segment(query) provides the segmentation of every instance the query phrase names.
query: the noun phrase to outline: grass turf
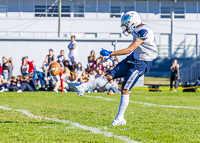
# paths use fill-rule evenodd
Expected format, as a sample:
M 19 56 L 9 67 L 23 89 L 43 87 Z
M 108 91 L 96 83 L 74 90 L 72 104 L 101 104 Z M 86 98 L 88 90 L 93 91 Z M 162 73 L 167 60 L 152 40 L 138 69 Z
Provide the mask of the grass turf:
M 130 103 L 126 111 L 125 116 L 128 125 L 116 127 L 109 126 L 110 124 L 117 114 L 120 98 L 120 94 L 114 94 L 112 97 L 103 93 L 94 94 L 96 93 L 85 94 L 92 96 L 100 96 L 106 98 L 114 99 L 115 101 L 106 100 L 98 98 L 90 98 L 77 96 L 75 93 L 66 93 L 66 94 L 47 92 L 36 92 L 32 93 L 28 92 L 24 92 L 20 94 L 8 92 L 0 94 L 0 106 L 8 107 L 14 109 L 21 109 L 26 110 L 33 114 L 38 116 L 68 120 L 79 123 L 86 126 L 98 128 L 102 131 L 109 132 L 119 136 L 125 136 L 133 140 L 146 143 L 161 142 L 163 143 L 168 142 L 170 143 L 175 142 L 200 142 L 200 125 L 199 121 L 200 117 L 200 110 L 194 109 L 174 108 L 170 108 L 154 106 L 149 106 L 142 104 Z M 80 129 L 68 124 L 41 119 L 35 119 L 13 110 L 8 110 L 0 109 L 0 142 L 124 142 L 124 141 L 113 137 L 109 137 L 99 134 L 94 134 L 87 130 Z M 200 98 L 199 93 L 182 93 L 181 91 L 175 92 L 163 91 L 159 93 L 153 92 L 149 92 L 146 90 L 133 89 L 129 99 L 132 101 L 156 104 L 161 105 L 186 106 L 198 108 Z

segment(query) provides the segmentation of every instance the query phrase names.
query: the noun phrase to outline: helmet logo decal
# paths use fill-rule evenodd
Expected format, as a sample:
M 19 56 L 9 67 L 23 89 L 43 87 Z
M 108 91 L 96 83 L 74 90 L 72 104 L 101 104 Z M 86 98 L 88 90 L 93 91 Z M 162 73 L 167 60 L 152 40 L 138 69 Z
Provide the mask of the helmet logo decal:
M 131 16 L 129 15 L 125 15 L 124 18 L 124 20 L 126 20 L 130 19 Z

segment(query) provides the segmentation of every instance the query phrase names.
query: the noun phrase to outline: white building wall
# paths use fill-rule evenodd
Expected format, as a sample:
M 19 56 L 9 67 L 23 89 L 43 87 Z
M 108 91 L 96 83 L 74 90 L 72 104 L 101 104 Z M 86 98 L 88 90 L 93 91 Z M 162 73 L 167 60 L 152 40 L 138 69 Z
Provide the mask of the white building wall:
M 60 55 L 60 50 L 64 50 L 65 51 L 65 55 L 68 59 L 68 52 L 69 54 L 68 45 L 70 41 L 69 39 L 40 39 L 24 38 L 26 39 L 18 38 L 0 38 L 0 57 L 4 56 L 8 58 L 12 56 L 14 64 L 14 69 L 13 73 L 14 75 L 18 75 L 20 74 L 20 70 L 21 62 L 22 57 L 27 56 L 29 57 L 29 61 L 34 60 L 38 71 L 39 70 L 41 69 L 38 67 L 41 67 L 43 62 L 48 54 L 49 49 L 53 49 L 56 56 Z M 99 57 L 101 48 L 104 48 L 108 50 L 112 50 L 112 52 L 115 48 L 114 47 L 115 41 L 114 39 L 110 40 L 101 39 L 95 40 L 91 40 L 79 39 L 77 40 L 78 44 L 78 53 L 76 62 L 80 62 L 83 64 L 83 68 L 87 66 L 87 58 L 90 54 L 91 50 L 94 50 L 97 57 Z M 123 41 L 118 39 L 116 49 L 117 50 L 121 49 L 129 45 L 131 41 L 129 40 Z M 118 60 L 122 60 L 126 56 L 120 56 Z
M 102 38 L 107 40 L 111 39 L 111 33 L 121 33 L 121 41 L 125 40 L 129 40 L 129 42 L 118 42 L 116 49 L 127 47 L 132 39 L 132 35 L 127 37 L 123 35 L 120 26 L 120 18 L 111 18 L 111 6 L 120 6 L 120 15 L 123 15 L 124 11 L 128 6 L 139 12 L 143 20 L 143 24 L 147 24 L 154 30 L 157 45 L 160 45 L 160 34 L 171 34 L 171 18 L 161 18 L 161 7 L 173 7 L 173 1 L 169 0 L 146 0 L 148 1 L 140 0 L 72 0 L 74 1 L 66 0 L 62 0 L 63 6 L 71 6 L 71 17 L 61 17 L 61 38 L 70 38 L 71 35 L 75 35 L 79 39 L 84 39 L 86 33 L 95 33 L 97 39 Z M 58 17 L 35 17 L 35 5 L 47 6 L 58 5 L 54 0 L 0 0 L 0 39 L 7 37 L 7 39 L 11 38 L 32 38 L 34 39 L 57 38 L 58 24 Z M 175 8 L 184 7 L 184 14 L 185 18 L 180 19 L 174 18 L 174 47 L 177 48 L 185 46 L 185 34 L 197 34 L 197 51 L 199 51 L 200 42 L 198 42 L 200 39 L 200 0 L 179 0 L 175 5 Z M 22 42 L 18 41 L 16 46 L 13 42 L 5 41 L 0 41 L 0 48 L 9 48 L 9 51 L 12 51 L 12 48 L 17 49 L 16 47 L 24 49 L 26 52 L 27 45 L 31 45 L 33 49 L 36 47 L 44 48 L 43 56 L 47 54 L 49 48 L 57 48 L 57 44 L 46 44 L 51 41 L 46 42 L 41 42 Z M 113 45 L 109 42 L 102 41 L 98 43 L 86 40 L 85 42 L 80 42 L 79 47 L 85 48 L 85 54 L 89 55 L 91 49 L 94 49 L 99 52 L 100 48 L 105 47 L 108 49 L 113 48 Z M 74 17 L 74 6 L 84 6 L 84 17 Z M 0 56 L 6 56 L 11 57 L 11 52 L 1 51 Z M 62 43 L 57 50 L 63 49 L 66 45 Z M 43 60 L 45 58 L 37 57 L 35 53 L 36 60 L 37 59 Z M 19 59 L 26 55 L 20 54 Z M 80 55 L 80 61 L 84 60 Z M 38 62 L 37 65 L 42 64 Z M 160 58 L 166 58 L 165 56 Z

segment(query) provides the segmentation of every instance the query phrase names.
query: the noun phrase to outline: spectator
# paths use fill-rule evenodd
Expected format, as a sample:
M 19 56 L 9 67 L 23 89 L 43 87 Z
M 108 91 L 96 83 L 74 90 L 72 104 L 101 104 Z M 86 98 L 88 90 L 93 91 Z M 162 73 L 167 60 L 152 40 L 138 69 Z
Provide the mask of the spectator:
M 29 65 L 27 60 L 26 62 L 26 58 L 24 56 L 22 59 L 23 63 L 22 61 L 21 72 L 23 76 L 25 76 L 29 75 L 29 71 L 28 73 L 29 69 Z
M 92 69 L 92 71 L 89 75 L 90 80 L 93 81 L 95 78 L 97 74 L 95 69 Z
M 92 69 L 95 69 L 97 67 L 101 70 L 103 70 L 103 65 L 100 61 L 100 58 L 97 58 L 95 62 L 93 62 L 92 67 Z
M 104 62 L 103 61 L 103 66 L 106 67 L 107 71 L 112 65 L 113 67 L 113 63 L 112 60 L 109 59 L 107 60 Z M 106 56 L 106 58 L 107 58 L 107 57 Z
M 0 75 L 0 92 L 8 91 L 8 87 L 10 83 L 11 82 L 6 81 L 4 78 L 4 76 Z
M 31 61 L 33 66 L 33 71 L 36 72 L 37 71 L 36 68 L 35 61 L 33 60 Z
M 61 50 L 60 53 L 61 54 L 57 56 L 57 60 L 62 62 L 63 63 L 67 60 L 64 54 L 64 50 Z
M 52 76 L 53 84 L 54 89 L 53 90 L 54 92 L 58 92 L 58 89 L 61 85 L 61 83 L 59 75 L 55 76 Z M 67 92 L 66 87 L 67 89 L 68 85 L 64 80 L 63 82 L 63 86 L 65 94 Z M 66 72 L 63 73 L 63 78 L 67 78 L 65 77 L 69 78 L 68 77 L 66 77 L 70 75 Z
M 20 81 L 20 88 L 21 90 L 16 91 L 19 93 L 21 93 L 23 91 L 29 91 L 33 92 L 34 90 L 33 89 L 29 84 L 29 78 L 27 77 L 22 77 L 24 78 L 20 78 L 19 83 Z
M 13 71 L 13 67 L 14 67 L 13 63 L 12 58 L 9 58 L 8 63 L 9 63 L 8 68 L 8 72 L 9 70 L 8 75 L 8 80 L 12 80 L 11 79 Z
M 118 63 L 118 59 L 114 59 L 114 63 L 113 66 L 116 67 L 116 66 L 119 62 Z
M 178 88 L 179 81 L 180 77 L 179 70 L 179 65 L 177 60 L 176 58 L 172 64 L 171 68 L 170 68 L 172 72 L 171 71 L 170 84 L 170 91 L 173 90 L 173 82 L 175 81 L 174 87 L 175 85 L 175 90 L 174 91 L 176 92 Z
M 101 55 L 100 56 L 99 58 L 100 60 L 101 63 L 104 59 L 105 61 L 105 57 Z
M 28 74 L 27 75 L 33 74 L 34 72 L 34 68 L 33 63 L 28 61 L 28 56 L 24 57 L 24 60 L 22 61 L 22 65 L 23 65 L 25 61 L 29 66 L 28 70 Z
M 2 75 L 3 75 L 5 80 L 8 81 L 8 74 L 9 70 L 8 66 L 9 64 L 6 58 L 4 57 L 2 58 L 3 66 Z
M 89 79 L 88 74 L 84 69 L 82 72 L 82 75 L 80 77 L 80 82 L 83 83 L 90 81 L 90 77 Z
M 70 70 L 74 72 L 77 66 L 76 62 L 74 60 L 72 63 L 72 70 Z
M 105 87 L 107 90 L 108 91 L 112 91 L 117 93 L 121 93 L 120 92 L 118 89 L 118 84 L 112 80 L 110 81 L 108 81 L 110 82 L 106 84 Z
M 75 35 L 71 36 L 71 41 L 69 45 L 68 46 L 69 52 L 69 56 L 68 54 L 70 64 L 71 64 L 75 61 L 76 61 L 77 52 L 78 46 L 77 42 L 75 40 L 75 36 L 73 36 Z
M 3 68 L 2 63 L 0 63 L 0 76 L 2 73 Z
M 64 65 L 63 62 L 58 60 L 57 63 L 59 63 L 62 69 L 64 69 Z
M 110 60 L 113 62 L 113 66 L 114 64 L 114 60 L 118 58 L 115 56 L 111 56 Z
M 76 69 L 75 68 L 75 73 L 79 74 L 78 75 L 79 80 L 80 78 L 80 77 L 83 73 L 82 64 L 79 62 Z
M 71 76 L 69 68 L 65 67 L 65 69 L 63 73 L 64 76 L 62 77 L 64 77 L 63 80 L 64 81 L 66 82 L 70 80 Z
M 71 79 L 70 77 L 71 81 L 76 82 L 78 81 L 78 75 L 75 73 L 74 73 L 77 66 L 75 60 L 73 63 L 72 61 L 72 66 L 71 75 Z
M 68 60 L 65 60 L 64 63 L 64 67 L 70 69 L 68 70 L 72 71 L 72 66 L 70 65 Z
M 17 80 L 13 75 L 11 78 L 11 82 L 9 87 L 9 91 L 16 91 L 20 90 L 18 86 L 17 85 Z
M 94 50 L 92 50 L 90 56 L 88 58 L 88 64 L 92 63 L 97 60 L 96 59 L 96 58 Z
M 102 70 L 98 70 L 96 75 L 95 78 L 95 79 L 102 76 L 103 75 L 103 71 Z
M 49 66 L 47 62 L 45 60 L 42 65 L 42 67 L 44 75 L 44 79 L 46 83 L 46 87 L 48 84 L 48 78 L 50 75 L 51 74 L 47 71 L 49 70 Z
M 53 50 L 51 49 L 49 49 L 49 55 L 47 55 L 45 61 L 48 65 L 49 66 L 51 62 L 56 61 L 55 55 L 53 54 Z

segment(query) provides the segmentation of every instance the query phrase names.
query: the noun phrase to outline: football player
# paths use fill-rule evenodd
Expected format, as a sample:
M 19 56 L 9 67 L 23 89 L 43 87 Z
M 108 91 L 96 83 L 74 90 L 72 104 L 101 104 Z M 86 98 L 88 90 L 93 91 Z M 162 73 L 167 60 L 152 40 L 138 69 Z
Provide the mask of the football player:
M 134 35 L 133 36 L 133 41 L 130 45 L 130 46 L 121 50 L 115 51 L 108 51 L 104 49 L 101 50 L 100 54 L 103 56 L 114 56 L 125 55 L 130 54 L 130 55 L 126 57 L 123 61 L 119 62 L 115 68 L 109 71 L 107 75 L 100 77 L 96 79 L 91 82 L 85 83 L 78 86 L 76 86 L 72 84 L 70 84 L 79 95 L 83 95 L 86 90 L 88 89 L 96 87 L 101 87 L 105 85 L 111 80 L 116 78 L 125 77 L 124 81 L 122 85 L 121 96 L 121 98 L 119 106 L 118 113 L 116 117 L 111 124 L 113 126 L 125 125 L 126 124 L 126 120 L 124 118 L 124 114 L 127 107 L 129 103 L 129 92 L 131 89 L 142 75 L 149 72 L 152 62 L 152 60 L 156 58 L 157 56 L 157 49 L 154 34 L 152 29 L 145 24 L 142 23 L 142 20 L 138 12 L 132 11 L 128 11 L 130 12 L 125 13 L 121 19 L 121 25 L 123 34 L 127 36 L 130 34 Z

